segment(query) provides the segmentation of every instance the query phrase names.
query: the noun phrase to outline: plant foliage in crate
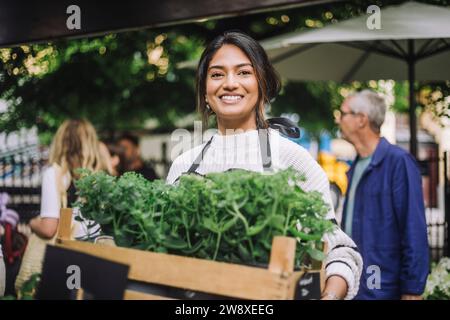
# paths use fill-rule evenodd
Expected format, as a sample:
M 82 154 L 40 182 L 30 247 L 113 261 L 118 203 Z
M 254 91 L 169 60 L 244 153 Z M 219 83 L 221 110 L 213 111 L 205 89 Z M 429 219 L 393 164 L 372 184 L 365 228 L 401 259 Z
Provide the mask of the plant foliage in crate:
M 113 236 L 117 245 L 125 247 L 242 264 L 268 264 L 273 236 L 279 235 L 290 236 L 298 239 L 295 268 L 303 267 L 307 257 L 317 260 L 324 260 L 321 240 L 324 233 L 332 230 L 333 224 L 325 218 L 328 208 L 319 192 L 306 192 L 299 185 L 305 179 L 291 168 L 271 175 L 239 170 L 221 173 L 213 173 L 205 176 L 193 175 L 182 176 L 178 185 L 169 185 L 160 180 L 150 182 L 136 173 L 127 173 L 118 178 L 102 173 L 91 173 L 87 171 L 81 171 L 81 178 L 75 183 L 80 199 L 73 205 L 79 207 L 83 217 L 97 221 L 105 234 Z

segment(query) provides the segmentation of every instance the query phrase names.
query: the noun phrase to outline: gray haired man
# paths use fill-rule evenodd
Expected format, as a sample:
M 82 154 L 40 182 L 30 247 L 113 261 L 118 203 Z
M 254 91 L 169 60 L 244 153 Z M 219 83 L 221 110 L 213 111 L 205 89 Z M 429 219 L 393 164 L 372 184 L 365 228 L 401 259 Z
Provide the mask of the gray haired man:
M 360 283 L 360 288 L 356 299 L 419 299 L 424 289 L 429 268 L 429 257 L 425 216 L 420 173 L 416 161 L 408 152 L 390 143 L 380 136 L 380 129 L 385 117 L 386 106 L 383 98 L 373 91 L 365 90 L 347 97 L 336 115 L 336 121 L 340 127 L 343 137 L 353 145 L 357 152 L 357 157 L 348 173 L 349 185 L 343 209 L 343 230 L 353 238 L 361 253 L 364 265 Z

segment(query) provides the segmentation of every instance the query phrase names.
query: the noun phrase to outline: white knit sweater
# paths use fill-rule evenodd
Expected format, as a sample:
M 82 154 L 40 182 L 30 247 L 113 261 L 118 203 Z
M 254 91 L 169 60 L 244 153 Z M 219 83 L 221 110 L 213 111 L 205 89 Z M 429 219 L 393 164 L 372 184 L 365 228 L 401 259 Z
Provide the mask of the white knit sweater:
M 204 153 L 202 161 L 197 169 L 197 173 L 204 174 L 215 172 L 221 172 L 234 168 L 244 169 L 257 172 L 263 172 L 257 129 L 241 133 L 229 135 L 215 134 L 208 150 Z M 335 216 L 331 199 L 328 179 L 325 173 L 306 149 L 283 137 L 275 130 L 269 129 L 269 137 L 272 160 L 272 170 L 276 171 L 292 167 L 305 175 L 306 181 L 300 185 L 305 191 L 319 191 L 323 196 L 325 202 L 329 204 L 330 210 L 327 215 L 327 219 L 335 219 Z M 339 227 L 334 232 L 326 234 L 323 239 L 328 243 L 329 250 L 325 261 L 327 278 L 332 275 L 338 275 L 345 279 L 348 285 L 348 291 L 345 299 L 351 299 L 357 294 L 363 264 L 362 259 L 356 248 L 355 244 Z M 187 151 L 176 158 L 169 171 L 167 182 L 173 184 L 180 175 L 187 172 L 190 167 L 202 150 L 205 144 L 202 144 Z

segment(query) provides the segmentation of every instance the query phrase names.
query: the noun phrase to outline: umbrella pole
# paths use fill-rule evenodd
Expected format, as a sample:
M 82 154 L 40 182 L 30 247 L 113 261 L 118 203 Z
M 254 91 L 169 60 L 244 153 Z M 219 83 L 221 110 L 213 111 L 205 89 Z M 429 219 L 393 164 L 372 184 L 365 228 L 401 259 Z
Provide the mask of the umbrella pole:
M 415 62 L 414 44 L 414 40 L 408 40 L 408 61 L 407 59 L 408 67 L 409 94 L 409 114 L 410 136 L 410 153 L 417 159 L 417 126 L 416 111 L 415 90 L 414 86 L 415 80 Z
M 447 170 L 450 152 L 446 151 L 444 151 L 444 204 L 445 216 L 445 220 L 447 224 L 447 228 L 446 243 L 444 241 L 444 247 L 447 250 L 443 253 L 448 257 L 450 257 L 450 181 Z M 444 237 L 445 235 L 445 230 L 444 232 Z

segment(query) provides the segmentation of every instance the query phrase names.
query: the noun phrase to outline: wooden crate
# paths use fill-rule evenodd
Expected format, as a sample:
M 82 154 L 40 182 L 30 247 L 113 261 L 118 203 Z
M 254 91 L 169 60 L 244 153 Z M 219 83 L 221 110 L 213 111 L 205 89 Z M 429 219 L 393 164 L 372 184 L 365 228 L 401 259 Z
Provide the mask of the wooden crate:
M 129 280 L 166 286 L 232 298 L 265 300 L 288 299 L 294 299 L 295 289 L 298 281 L 304 275 L 306 271 L 294 271 L 294 263 L 296 244 L 296 239 L 288 237 L 274 237 L 268 269 L 262 268 L 173 255 L 78 241 L 70 239 L 72 216 L 72 209 L 62 209 L 58 234 L 56 245 L 120 263 L 129 265 Z M 127 290 L 123 299 L 171 299 L 164 296 L 145 293 L 131 290 Z M 312 272 L 320 272 L 321 291 L 323 288 L 323 268 Z

